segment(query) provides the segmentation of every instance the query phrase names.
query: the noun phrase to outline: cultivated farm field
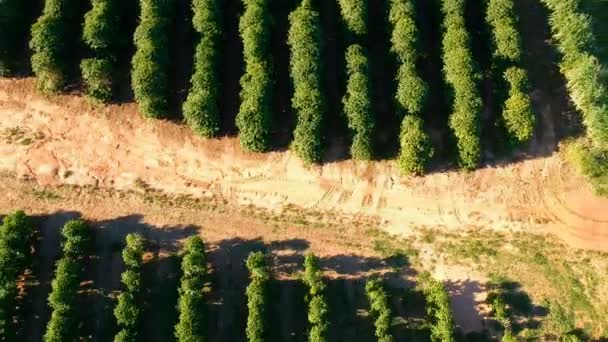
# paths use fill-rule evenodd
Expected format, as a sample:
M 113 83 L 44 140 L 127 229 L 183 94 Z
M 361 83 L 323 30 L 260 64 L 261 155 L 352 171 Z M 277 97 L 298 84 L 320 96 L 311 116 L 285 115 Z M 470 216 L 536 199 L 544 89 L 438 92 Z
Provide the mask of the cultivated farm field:
M 121 329 L 114 316 L 118 296 L 129 288 L 121 275 L 125 270 L 123 249 L 127 235 L 136 234 L 144 238 L 138 307 L 137 339 L 156 341 L 174 340 L 175 325 L 180 321 L 180 296 L 183 278 L 184 250 L 190 238 L 201 237 L 204 242 L 204 262 L 197 262 L 204 274 L 204 281 L 190 283 L 200 287 L 201 304 L 200 315 L 193 315 L 206 338 L 216 341 L 247 340 L 248 312 L 246 288 L 252 282 L 246 259 L 253 250 L 265 253 L 267 298 L 261 306 L 266 320 L 264 341 L 308 340 L 313 323 L 308 316 L 310 284 L 305 258 L 312 253 L 316 254 L 327 310 L 324 316 L 326 338 L 339 341 L 375 341 L 379 325 L 389 327 L 379 330 L 397 340 L 429 341 L 439 321 L 428 309 L 443 306 L 448 318 L 449 337 L 459 340 L 492 340 L 504 338 L 506 326 L 516 335 L 533 339 L 575 335 L 585 341 L 602 335 L 607 322 L 604 314 L 608 303 L 596 295 L 605 291 L 607 257 L 605 253 L 573 248 L 550 236 L 527 233 L 501 234 L 485 229 L 471 229 L 450 233 L 435 229 L 418 229 L 415 236 L 406 238 L 390 235 L 377 228 L 378 219 L 308 211 L 296 207 L 286 208 L 279 214 L 269 211 L 225 204 L 223 200 L 168 196 L 154 191 L 121 192 L 74 186 L 44 187 L 3 176 L 0 211 L 8 213 L 15 206 L 27 209 L 33 233 L 30 267 L 19 280 L 18 304 L 12 325 L 21 340 L 40 340 L 45 333 L 53 310 L 46 302 L 54 287 L 50 283 L 56 277 L 55 262 L 65 254 L 63 226 L 70 220 L 82 219 L 89 228 L 86 251 L 81 258 L 80 284 L 73 300 L 71 335 L 85 340 L 110 341 Z M 386 294 L 377 299 L 370 291 L 378 288 L 378 278 Z M 379 308 L 385 307 L 389 309 L 383 323 L 377 321 Z M 502 304 L 508 309 L 500 315 L 497 310 Z M 436 301 L 444 301 L 449 297 L 449 307 Z
M 10 341 L 517 341 L 600 341 L 608 337 L 608 134 L 608 2 L 604 0 L 92 0 L 7 0 L 0 2 L 0 324 L 0 339 Z

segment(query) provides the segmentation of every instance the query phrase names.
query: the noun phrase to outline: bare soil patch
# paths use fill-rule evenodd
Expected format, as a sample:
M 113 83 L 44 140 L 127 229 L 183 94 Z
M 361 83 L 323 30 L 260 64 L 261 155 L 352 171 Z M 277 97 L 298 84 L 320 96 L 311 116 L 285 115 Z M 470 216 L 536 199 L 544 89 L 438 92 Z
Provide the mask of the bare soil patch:
M 420 178 L 401 178 L 392 162 L 359 163 L 351 161 L 336 162 L 312 167 L 305 166 L 289 152 L 254 154 L 243 152 L 234 138 L 207 140 L 193 136 L 186 127 L 167 121 L 147 121 L 138 116 L 134 105 L 95 107 L 82 98 L 65 95 L 48 100 L 35 92 L 33 79 L 13 80 L 0 80 L 0 115 L 4 118 L 0 124 L 0 170 L 17 174 L 19 178 L 33 179 L 40 184 L 69 184 L 132 190 L 144 188 L 157 189 L 172 194 L 185 194 L 200 198 L 216 196 L 235 204 L 262 207 L 279 212 L 289 204 L 320 211 L 335 210 L 351 215 L 377 216 L 381 221 L 380 227 L 390 232 L 408 236 L 417 227 L 437 227 L 448 232 L 473 227 L 487 227 L 501 231 L 552 232 L 577 247 L 607 250 L 608 223 L 605 217 L 606 200 L 594 196 L 584 182 L 557 155 L 500 166 L 483 168 L 471 173 L 448 172 L 431 174 Z

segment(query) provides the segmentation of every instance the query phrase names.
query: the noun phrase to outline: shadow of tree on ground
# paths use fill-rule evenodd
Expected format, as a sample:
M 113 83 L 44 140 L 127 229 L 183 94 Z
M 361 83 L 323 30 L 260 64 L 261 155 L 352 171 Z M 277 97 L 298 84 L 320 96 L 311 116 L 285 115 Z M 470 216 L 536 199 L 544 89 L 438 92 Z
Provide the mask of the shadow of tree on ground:
M 157 226 L 147 224 L 142 215 L 129 215 L 107 220 L 87 222 L 92 227 L 94 247 L 85 267 L 78 304 L 80 322 L 79 335 L 86 340 L 97 341 L 111 340 L 117 331 L 113 314 L 116 296 L 122 289 L 120 275 L 124 269 L 121 254 L 126 234 L 139 233 L 148 241 L 145 265 L 143 269 L 144 303 L 140 336 L 147 341 L 173 341 L 173 330 L 178 317 L 177 307 L 179 280 L 181 276 L 179 251 L 185 238 L 202 233 L 202 228 L 195 225 Z M 298 238 L 268 241 L 259 236 L 251 239 L 229 238 L 207 244 L 208 265 L 210 270 L 207 312 L 205 317 L 210 341 L 244 341 L 247 312 L 245 289 L 249 282 L 245 261 L 250 252 L 260 250 L 267 253 L 273 276 L 270 286 L 268 316 L 270 341 L 306 341 L 308 331 L 306 289 L 299 278 L 303 268 L 304 255 L 313 247 L 310 241 Z M 365 283 L 372 275 L 381 275 L 390 296 L 390 303 L 394 316 L 392 332 L 397 341 L 428 341 L 430 332 L 425 309 L 425 298 L 416 288 L 416 272 L 410 265 L 406 255 L 382 257 L 364 256 L 353 254 L 321 255 L 320 264 L 326 278 L 330 325 L 329 338 L 333 341 L 375 341 L 373 321 L 365 293 Z M 549 312 L 546 307 L 535 305 L 518 283 L 507 280 L 485 284 L 469 280 L 444 282 L 450 295 L 458 329 L 459 340 L 492 340 L 501 334 L 491 318 L 484 295 L 493 289 L 500 289 L 511 312 L 515 332 L 538 328 L 541 321 Z M 18 324 L 21 337 L 25 340 L 40 340 L 46 328 L 50 312 L 47 301 L 56 260 L 60 257 L 61 247 L 60 229 L 68 220 L 81 217 L 79 212 L 62 211 L 47 215 L 34 216 L 33 221 L 39 229 L 39 239 L 35 252 L 35 263 L 32 274 L 35 280 L 27 286 Z M 480 308 L 485 305 L 487 310 L 484 314 Z

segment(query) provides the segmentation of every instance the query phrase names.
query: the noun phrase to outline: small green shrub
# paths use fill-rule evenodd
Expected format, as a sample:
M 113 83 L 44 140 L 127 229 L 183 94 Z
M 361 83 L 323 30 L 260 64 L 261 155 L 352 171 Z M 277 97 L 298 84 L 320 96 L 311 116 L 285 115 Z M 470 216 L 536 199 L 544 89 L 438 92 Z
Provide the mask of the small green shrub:
M 419 287 L 426 298 L 427 304 L 426 310 L 431 324 L 431 340 L 434 342 L 451 342 L 455 341 L 454 332 L 454 321 L 452 312 L 450 306 L 450 300 L 447 292 L 442 283 L 432 278 L 429 273 L 423 273 L 419 278 Z
M 15 338 L 15 328 L 12 321 L 18 289 L 17 282 L 20 275 L 24 273 L 26 269 L 31 267 L 32 260 L 31 255 L 31 246 L 34 229 L 30 219 L 26 215 L 23 211 L 17 211 L 12 214 L 5 216 L 0 227 L 0 337 L 10 340 Z
M 265 259 L 265 255 L 261 252 L 252 252 L 246 261 L 246 265 L 250 273 L 251 282 L 246 289 L 248 312 L 246 331 L 246 335 L 249 342 L 264 342 L 268 330 L 266 313 L 267 301 L 267 289 L 270 278 L 270 273 Z
M 218 106 L 219 96 L 219 77 L 218 73 L 219 45 L 222 33 L 221 22 L 221 1 L 215 0 L 194 0 L 192 5 L 194 14 L 192 21 L 194 28 L 200 34 L 200 39 L 196 49 L 194 61 L 194 72 L 191 78 L 191 87 L 187 98 L 183 105 L 184 119 L 194 132 L 204 137 L 215 137 L 220 131 L 220 115 Z
M 179 299 L 178 304 L 179 320 L 175 327 L 175 334 L 177 341 L 182 342 L 201 341 L 205 341 L 204 299 L 203 290 L 207 273 L 207 269 L 204 243 L 201 238 L 196 235 L 187 239 L 184 249 L 184 255 L 182 261 L 182 271 L 181 284 L 179 290 Z
M 69 0 L 47 0 L 45 3 L 43 13 L 32 27 L 30 45 L 33 53 L 31 59 L 33 71 L 37 78 L 38 88 L 45 93 L 57 93 L 63 88 L 66 82 L 67 65 L 72 53 L 70 30 L 71 22 L 74 13 L 75 4 Z
M 125 341 L 135 341 L 137 338 L 141 316 L 141 308 L 142 304 L 141 295 L 141 267 L 143 263 L 144 241 L 143 237 L 137 234 L 128 234 L 126 237 L 126 245 L 122 252 L 122 256 L 125 266 L 125 270 L 121 276 L 121 280 L 126 289 L 118 297 L 118 302 L 113 312 L 120 330 L 114 337 L 114 342 Z
M 362 36 L 367 34 L 368 0 L 340 0 L 338 1 L 340 8 L 341 16 L 345 24 L 347 31 L 356 35 Z
M 80 285 L 80 278 L 83 266 L 83 262 L 82 258 L 86 256 L 90 248 L 90 229 L 82 220 L 71 220 L 66 223 L 62 229 L 63 243 L 63 258 L 57 262 L 55 277 L 51 284 L 51 292 L 48 299 L 52 312 L 44 338 L 44 342 L 54 342 L 73 341 L 78 339 L 78 325 L 77 296 Z
M 311 0 L 302 0 L 300 6 L 289 15 L 290 26 L 288 36 L 288 44 L 291 50 L 290 73 L 294 88 L 294 93 L 292 99 L 292 106 L 296 114 L 297 118 L 293 141 L 291 146 L 297 156 L 307 163 L 315 163 L 321 160 L 323 152 L 323 114 L 325 103 L 325 99 L 321 89 L 322 81 L 321 40 L 322 42 L 321 25 L 318 12 L 313 9 Z
M 272 124 L 272 92 L 273 88 L 272 69 L 269 47 L 270 41 L 270 31 L 271 19 L 269 15 L 267 0 L 244 0 L 245 11 L 240 20 L 239 29 L 243 42 L 243 51 L 245 62 L 245 73 L 241 79 L 241 103 L 236 120 L 236 124 L 239 130 L 239 139 L 242 147 L 247 150 L 257 152 L 262 152 L 270 149 L 270 135 Z
M 342 100 L 349 127 L 354 135 L 350 151 L 353 158 L 360 160 L 369 160 L 373 158 L 373 142 L 375 122 L 371 107 L 368 60 L 366 51 L 359 44 L 354 44 L 349 46 L 346 52 L 347 78 L 346 93 Z
M 313 254 L 308 253 L 305 257 L 304 265 L 305 269 L 302 279 L 308 290 L 307 300 L 309 305 L 308 316 L 308 320 L 310 325 L 309 338 L 309 342 L 320 342 L 327 341 L 327 334 L 329 326 L 328 317 L 328 306 L 324 292 L 326 286 L 322 278 L 323 274 L 319 267 L 319 259 Z
M 81 66 L 81 70 L 86 89 L 86 93 L 91 99 L 102 102 L 109 102 L 113 94 L 113 82 L 115 70 L 115 59 L 120 40 L 119 24 L 120 12 L 120 7 L 115 0 L 91 0 L 92 6 L 90 11 L 85 14 L 85 18 L 83 30 L 83 40 L 93 52 L 94 57 L 82 61 Z
M 375 334 L 379 341 L 390 342 L 394 340 L 390 332 L 390 329 L 392 321 L 392 315 L 388 301 L 388 295 L 385 290 L 381 279 L 377 278 L 372 278 L 367 281 L 365 288 L 368 299 L 370 303 L 371 313 L 375 320 L 374 324 L 375 326 Z
M 519 143 L 523 143 L 529 140 L 534 135 L 535 118 L 530 97 L 528 94 L 529 88 L 527 77 L 527 73 L 523 69 L 515 67 L 511 67 L 505 71 L 504 76 L 509 85 L 509 96 L 504 105 L 503 116 L 508 133 L 516 139 Z
M 401 172 L 408 175 L 416 175 L 423 174 L 426 167 L 434 154 L 434 149 L 430 140 L 424 130 L 422 121 L 419 117 L 407 115 L 402 122 L 400 137 L 400 153 L 398 159 L 398 165 Z
M 503 342 L 514 342 L 518 340 L 513 334 L 512 324 L 510 315 L 510 311 L 505 301 L 504 296 L 503 290 L 500 288 L 500 284 L 490 284 L 493 288 L 491 292 L 488 294 L 487 301 L 492 311 L 491 314 L 493 317 L 503 329 L 503 336 L 501 340 Z
M 173 0 L 140 0 L 140 21 L 134 35 L 136 50 L 132 60 L 132 88 L 141 113 L 144 117 L 159 118 L 165 116 L 168 110 L 169 84 L 168 70 L 169 66 L 169 26 L 172 16 Z
M 470 47 L 470 41 L 465 22 L 465 0 L 443 0 L 442 11 L 444 15 L 443 58 L 446 81 L 450 86 L 453 93 L 453 110 L 449 120 L 449 124 L 455 134 L 458 150 L 458 161 L 460 166 L 465 169 L 470 170 L 478 166 L 481 157 L 480 134 L 480 127 L 479 118 L 483 105 L 477 86 L 478 76 Z

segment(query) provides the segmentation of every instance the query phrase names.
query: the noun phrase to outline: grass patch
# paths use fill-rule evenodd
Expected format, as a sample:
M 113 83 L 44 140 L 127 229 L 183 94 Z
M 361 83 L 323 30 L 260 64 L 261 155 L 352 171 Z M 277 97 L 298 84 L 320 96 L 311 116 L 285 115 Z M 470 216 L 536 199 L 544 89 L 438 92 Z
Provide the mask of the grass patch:
M 566 333 L 578 329 L 577 334 L 594 337 L 605 336 L 608 332 L 608 300 L 606 295 L 608 280 L 607 270 L 608 264 L 608 254 L 597 252 L 572 250 L 551 237 L 526 233 L 502 234 L 490 231 L 475 231 L 459 236 L 437 236 L 434 246 L 450 263 L 468 265 L 492 275 L 492 279 L 508 279 L 518 288 L 525 289 L 535 306 L 545 311 L 543 317 L 531 317 L 539 314 L 530 309 L 528 299 L 517 294 L 512 297 L 513 305 L 521 315 L 529 320 L 529 324 L 524 324 L 524 329 L 519 333 L 518 337 L 562 336 Z
M 43 133 L 38 131 L 32 132 L 28 130 L 18 126 L 4 129 L 0 134 L 0 137 L 9 144 L 18 144 L 26 146 L 32 144 L 37 140 L 41 140 L 45 137 Z
M 602 196 L 608 196 L 608 148 L 593 147 L 586 139 L 579 139 L 577 140 L 570 140 L 562 144 L 566 160 L 573 164 L 588 180 L 592 186 L 596 194 Z
M 36 199 L 41 200 L 58 200 L 62 199 L 62 197 L 56 193 L 50 190 L 44 189 L 32 189 L 32 194 Z
M 418 251 L 410 246 L 410 241 L 402 238 L 396 237 L 386 232 L 379 229 L 368 229 L 366 233 L 372 240 L 372 249 L 382 257 L 396 271 L 402 268 L 417 262 Z

